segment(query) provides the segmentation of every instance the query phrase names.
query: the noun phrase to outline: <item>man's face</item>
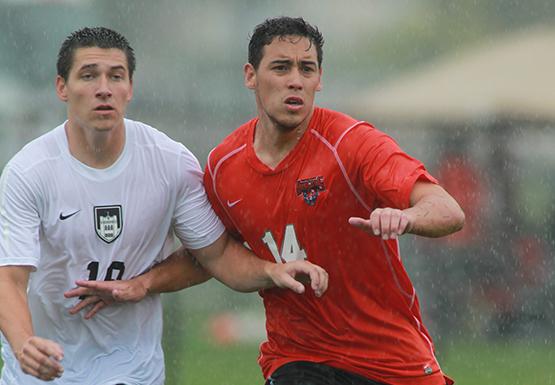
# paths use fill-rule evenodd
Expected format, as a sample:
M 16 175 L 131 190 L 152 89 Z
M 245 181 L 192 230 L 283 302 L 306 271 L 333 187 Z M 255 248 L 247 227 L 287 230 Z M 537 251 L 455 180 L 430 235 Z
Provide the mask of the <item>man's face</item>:
M 263 48 L 263 56 L 257 70 L 250 64 L 246 64 L 244 69 L 245 73 L 245 85 L 255 91 L 258 110 L 261 120 L 269 119 L 278 129 L 286 131 L 292 130 L 303 124 L 308 124 L 308 119 L 311 115 L 314 104 L 315 92 L 321 89 L 321 69 L 318 64 L 316 47 L 306 38 L 297 36 L 286 36 L 281 38 L 277 37 L 268 45 Z
M 68 119 L 71 126 L 76 126 L 84 130 L 98 132 L 109 131 L 117 127 L 123 127 L 123 120 L 127 106 L 132 97 L 132 85 L 125 53 L 119 49 L 106 49 L 95 47 L 77 48 L 74 54 L 73 61 L 67 81 L 58 75 L 56 82 L 56 88 L 58 96 L 61 100 L 67 102 L 68 108 Z

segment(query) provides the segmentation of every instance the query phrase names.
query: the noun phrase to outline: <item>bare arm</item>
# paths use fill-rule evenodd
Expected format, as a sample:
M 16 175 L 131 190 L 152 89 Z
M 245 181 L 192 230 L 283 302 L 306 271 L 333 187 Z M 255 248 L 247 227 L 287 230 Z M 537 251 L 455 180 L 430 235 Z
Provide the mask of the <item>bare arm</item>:
M 196 260 L 190 252 L 182 246 L 168 257 L 167 259 L 156 265 L 152 269 L 136 278 L 142 285 L 149 294 L 156 293 L 173 292 L 205 282 L 212 277 Z
M 271 287 L 286 288 L 302 294 L 305 288 L 303 284 L 294 278 L 298 275 L 309 275 L 311 286 L 317 296 L 321 296 L 327 288 L 328 275 L 322 268 L 307 261 L 296 261 L 285 263 L 272 263 L 259 258 L 225 232 L 219 239 L 210 246 L 197 250 L 190 250 L 198 261 L 219 280 L 234 290 L 248 292 Z
M 354 217 L 349 219 L 349 223 L 373 235 L 380 236 L 384 239 L 394 239 L 398 236 L 407 233 L 430 237 L 441 237 L 459 231 L 463 226 L 465 218 L 462 210 L 456 201 L 440 186 L 429 182 L 417 181 L 414 186 L 410 196 L 410 207 L 404 210 L 389 208 L 378 208 L 371 213 L 369 219 Z
M 195 250 L 179 249 L 164 261 L 145 273 L 129 280 L 111 281 L 76 281 L 77 287 L 64 294 L 66 298 L 85 296 L 87 297 L 70 309 L 70 314 L 76 314 L 87 308 L 86 319 L 90 319 L 103 308 L 115 302 L 138 302 L 150 293 L 160 293 L 180 290 L 203 282 L 211 277 L 210 273 L 225 284 L 238 291 L 248 292 L 275 286 L 290 289 L 300 293 L 304 292 L 304 285 L 295 279 L 296 275 L 309 276 L 312 288 L 319 297 L 327 289 L 328 275 L 323 269 L 306 261 L 297 261 L 284 264 L 271 263 L 258 258 L 226 233 L 209 246 Z M 197 265 L 196 260 L 202 265 Z
M 1 266 L 0 271 L 0 325 L 2 332 L 7 339 L 23 371 L 45 381 L 50 381 L 62 375 L 63 368 L 59 361 L 63 360 L 63 350 L 57 343 L 35 336 L 34 333 L 26 294 L 29 276 L 31 268 L 26 266 Z
M 409 221 L 406 232 L 427 237 L 440 237 L 448 235 L 458 231 L 463 228 L 465 217 L 464 213 L 459 205 L 452 196 L 447 193 L 441 186 L 432 183 L 419 181 L 415 185 L 410 195 L 411 207 L 403 211 L 409 217 Z
M 86 308 L 90 308 L 84 318 L 89 319 L 100 310 L 111 303 L 124 301 L 137 302 L 149 294 L 176 291 L 202 283 L 211 278 L 210 274 L 200 266 L 184 247 L 181 247 L 164 260 L 145 273 L 128 280 L 108 281 L 84 281 L 80 280 L 76 282 L 77 287 L 63 294 L 67 298 L 87 296 L 70 310 L 70 314 L 75 314 Z

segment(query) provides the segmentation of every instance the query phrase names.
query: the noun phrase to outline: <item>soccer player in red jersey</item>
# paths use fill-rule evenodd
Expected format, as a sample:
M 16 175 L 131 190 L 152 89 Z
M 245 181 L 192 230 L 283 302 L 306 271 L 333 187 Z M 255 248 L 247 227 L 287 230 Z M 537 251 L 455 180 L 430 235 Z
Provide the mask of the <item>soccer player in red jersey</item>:
M 297 260 L 307 260 L 324 268 L 330 274 L 328 291 L 319 299 L 312 292 L 300 297 L 291 292 L 272 288 L 261 290 L 265 308 L 268 341 L 262 343 L 259 361 L 268 385 L 354 385 L 370 384 L 411 385 L 445 385 L 453 382 L 442 373 L 434 354 L 433 342 L 422 322 L 417 295 L 401 261 L 397 237 L 406 233 L 430 237 L 444 236 L 463 228 L 464 214 L 457 203 L 426 170 L 422 163 L 403 152 L 392 139 L 369 124 L 335 111 L 314 106 L 315 93 L 321 89 L 323 37 L 317 29 L 300 18 L 281 17 L 267 20 L 256 27 L 250 41 L 248 62 L 244 67 L 245 86 L 254 91 L 258 116 L 237 129 L 210 153 L 203 180 L 211 203 L 231 234 L 245 243 L 261 258 L 281 264 Z

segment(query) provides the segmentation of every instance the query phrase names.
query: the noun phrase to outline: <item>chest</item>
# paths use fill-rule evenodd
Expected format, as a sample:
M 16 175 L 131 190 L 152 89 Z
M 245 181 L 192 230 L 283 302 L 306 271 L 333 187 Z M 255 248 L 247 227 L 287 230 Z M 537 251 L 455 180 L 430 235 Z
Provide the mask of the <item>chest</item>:
M 325 244 L 321 237 L 330 237 L 343 231 L 350 231 L 347 219 L 361 210 L 361 206 L 355 198 L 353 191 L 358 187 L 352 183 L 353 175 L 348 175 L 332 152 L 320 151 L 317 157 L 307 153 L 288 167 L 276 173 L 264 174 L 249 166 L 240 168 L 231 164 L 222 170 L 222 176 L 216 179 L 216 187 L 221 203 L 241 235 L 258 255 L 280 262 L 307 258 L 307 253 L 315 254 Z
M 141 239 L 149 239 L 154 232 L 158 232 L 163 222 L 168 222 L 168 218 L 174 199 L 171 188 L 162 178 L 154 178 L 144 173 L 124 173 L 112 179 L 99 181 L 85 178 L 73 171 L 57 174 L 57 178 L 44 185 L 44 198 L 39 206 L 41 220 L 41 230 L 50 243 L 69 248 L 75 248 L 84 244 L 102 247 L 113 247 L 123 239 L 139 243 Z

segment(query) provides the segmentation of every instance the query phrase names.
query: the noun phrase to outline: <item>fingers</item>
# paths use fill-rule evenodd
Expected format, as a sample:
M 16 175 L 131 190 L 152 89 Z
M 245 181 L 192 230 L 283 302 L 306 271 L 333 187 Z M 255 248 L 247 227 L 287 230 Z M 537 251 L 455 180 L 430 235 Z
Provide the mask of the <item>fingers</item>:
M 89 319 L 90 319 L 100 310 L 108 305 L 107 303 L 101 300 L 96 303 L 90 311 L 88 311 L 84 318 L 88 320 Z
M 78 292 L 79 288 L 70 290 L 67 294 L 72 294 L 73 297 L 77 295 L 73 293 L 79 293 L 79 295 L 96 295 L 101 296 L 106 302 L 115 301 L 121 302 L 126 301 L 137 302 L 143 299 L 148 294 L 146 289 L 137 279 L 132 279 L 130 280 L 100 281 L 76 281 L 76 285 L 78 286 L 83 290 Z
M 99 302 L 102 302 L 102 298 L 98 296 L 94 295 L 90 296 L 87 296 L 86 298 L 79 302 L 69 310 L 69 313 L 73 315 L 78 313 L 82 310 L 87 307 L 95 304 Z
M 100 292 L 110 293 L 120 281 L 105 281 L 85 280 L 78 280 L 74 283 L 79 287 L 91 289 Z
M 65 298 L 71 298 L 78 297 L 82 299 L 88 296 L 95 296 L 93 295 L 102 296 L 108 298 L 112 297 L 112 290 L 114 290 L 115 284 L 116 281 L 81 281 L 77 280 L 76 283 L 77 287 L 70 290 L 64 293 Z
M 328 281 L 329 277 L 327 272 L 319 266 L 312 264 L 312 268 L 309 273 L 311 281 L 311 287 L 317 297 L 321 297 L 327 289 L 328 285 Z
M 289 289 L 299 294 L 301 294 L 305 292 L 305 287 L 302 283 L 298 281 L 292 276 L 288 274 L 283 274 L 281 277 L 280 284 L 279 282 L 278 287 Z
M 70 290 L 64 293 L 65 298 L 71 298 L 78 297 L 81 299 L 91 296 L 96 296 L 101 297 L 108 302 L 120 300 L 126 300 L 125 295 L 122 295 L 123 290 L 119 290 L 118 287 L 122 285 L 122 281 L 76 281 L 77 287 Z
M 79 298 L 81 301 L 72 307 L 68 312 L 73 315 L 76 314 L 87 308 L 89 309 L 83 318 L 90 319 L 103 308 L 117 302 L 123 302 L 128 301 L 133 302 L 137 302 L 143 299 L 147 294 L 147 290 L 139 281 L 131 280 L 101 281 L 92 281 L 78 280 L 76 283 L 77 287 L 70 290 L 64 293 L 65 298 Z
M 291 286 L 290 288 L 298 293 L 304 293 L 304 287 L 303 283 L 309 284 L 317 297 L 321 297 L 327 289 L 328 283 L 328 273 L 322 268 L 307 261 L 293 261 L 282 265 L 276 265 L 278 266 L 282 266 L 289 271 L 286 275 L 288 277 L 296 277 L 291 281 L 287 280 Z M 309 277 L 309 282 L 305 279 Z
M 63 358 L 63 350 L 58 344 L 52 341 L 33 336 L 28 339 L 24 344 L 21 351 L 18 355 L 18 359 L 21 367 L 24 372 L 45 381 L 50 381 L 61 376 L 64 370 L 60 362 Z
M 371 212 L 369 220 L 357 217 L 353 217 L 349 218 L 349 223 L 354 226 L 360 229 L 376 236 L 381 236 L 383 240 L 394 239 L 405 233 L 409 223 L 409 218 L 403 210 L 388 208 L 378 208 Z
M 89 289 L 81 287 L 77 287 L 77 288 L 72 289 L 65 292 L 64 295 L 65 298 L 71 298 L 85 296 L 90 295 L 91 293 Z

